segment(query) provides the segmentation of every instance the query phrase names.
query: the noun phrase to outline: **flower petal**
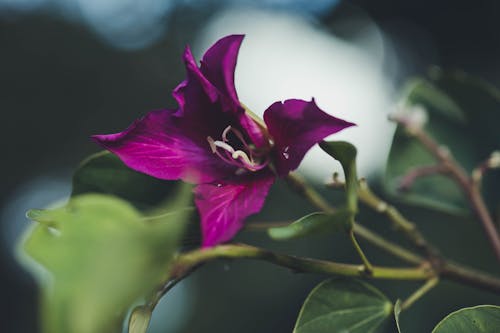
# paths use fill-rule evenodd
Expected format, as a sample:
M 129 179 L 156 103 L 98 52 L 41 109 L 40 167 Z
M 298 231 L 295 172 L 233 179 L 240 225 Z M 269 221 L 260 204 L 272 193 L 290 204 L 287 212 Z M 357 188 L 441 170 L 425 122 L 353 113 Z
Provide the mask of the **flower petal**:
M 195 202 L 201 217 L 201 223 L 203 238 L 202 247 L 211 247 L 223 242 L 229 241 L 243 226 L 243 222 L 246 217 L 260 211 L 271 186 L 274 181 L 274 177 L 268 172 L 265 176 L 252 179 L 243 183 L 235 184 L 204 184 L 198 185 L 195 189 Z
M 244 37 L 243 35 L 229 35 L 219 40 L 207 50 L 202 59 L 200 69 L 204 75 L 219 91 L 230 99 L 235 109 L 240 107 L 239 100 L 236 91 L 234 81 L 234 75 L 239 49 Z
M 274 141 L 274 148 L 273 159 L 275 167 L 279 176 L 283 176 L 292 170 L 296 169 L 299 165 L 307 151 L 314 145 L 326 137 L 348 127 L 353 126 L 354 124 L 329 115 L 320 109 L 316 104 L 313 98 L 311 102 L 295 99 L 291 99 L 283 102 L 277 102 L 271 105 L 264 113 L 264 120 Z
M 234 83 L 234 73 L 239 47 L 243 38 L 243 35 L 232 35 L 223 38 L 217 42 L 204 54 L 200 69 L 197 65 L 190 48 L 186 47 L 183 57 L 186 67 L 187 79 L 179 84 L 174 90 L 173 95 L 180 107 L 179 115 L 191 118 L 190 122 L 204 124 L 217 122 L 220 126 L 208 126 L 212 129 L 217 128 L 216 133 L 207 134 L 213 137 L 220 136 L 224 128 L 230 125 L 243 131 L 258 148 L 264 146 L 267 142 L 261 130 L 254 120 L 246 114 L 238 99 Z
M 192 133 L 194 129 L 186 130 L 184 119 L 175 116 L 175 110 L 161 110 L 148 113 L 145 117 L 136 121 L 124 131 L 119 133 L 106 135 L 96 135 L 92 137 L 97 143 L 115 154 L 129 167 L 135 170 L 160 179 L 182 179 L 193 183 L 210 182 L 234 174 L 235 168 L 228 165 L 211 153 L 207 140 L 199 141 Z

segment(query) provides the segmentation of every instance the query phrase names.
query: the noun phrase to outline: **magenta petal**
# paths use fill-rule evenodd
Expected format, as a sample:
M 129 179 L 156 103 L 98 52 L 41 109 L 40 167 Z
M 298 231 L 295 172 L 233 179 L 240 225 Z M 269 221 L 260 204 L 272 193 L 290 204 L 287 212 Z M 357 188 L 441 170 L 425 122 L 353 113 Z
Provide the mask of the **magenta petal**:
M 179 125 L 180 119 L 175 116 L 173 110 L 161 110 L 148 113 L 145 117 L 136 121 L 124 131 L 116 134 L 102 135 L 93 135 L 93 139 L 102 146 L 115 154 L 130 168 L 157 178 L 170 180 L 179 179 L 195 183 L 206 182 L 211 182 L 216 179 L 220 179 L 234 172 L 234 168 L 230 168 L 211 152 L 207 143 L 203 145 L 187 135 L 186 131 Z
M 271 186 L 274 181 L 274 177 L 270 175 L 237 184 L 206 184 L 198 185 L 195 189 L 195 202 L 201 217 L 201 223 L 203 238 L 202 247 L 210 247 L 230 240 L 243 226 L 244 219 L 250 215 L 260 211 Z
M 273 158 L 276 169 L 279 176 L 283 176 L 292 170 L 296 169 L 299 165 L 307 151 L 314 145 L 326 137 L 348 127 L 353 126 L 354 124 L 329 115 L 320 109 L 316 104 L 314 99 L 310 102 L 295 99 L 291 99 L 283 102 L 277 102 L 271 105 L 264 113 L 264 120 L 274 141 L 274 153 Z
M 183 58 L 186 68 L 187 79 L 181 82 L 174 90 L 172 94 L 180 106 L 180 113 L 188 113 L 191 111 L 200 112 L 204 109 L 197 107 L 201 104 L 205 104 L 209 103 L 214 104 L 219 98 L 220 94 L 218 90 L 201 72 L 197 65 L 193 55 L 189 47 L 186 47 L 183 56 Z
M 190 118 L 189 122 L 207 125 L 211 129 L 220 127 L 218 133 L 210 133 L 209 136 L 218 137 L 227 125 L 242 129 L 257 147 L 262 147 L 267 143 L 260 128 L 244 111 L 238 99 L 234 84 L 234 72 L 239 48 L 243 38 L 243 35 L 233 35 L 222 38 L 211 47 L 205 54 L 201 63 L 201 68 L 198 68 L 190 48 L 186 47 L 183 57 L 186 67 L 187 79 L 179 84 L 174 90 L 173 95 L 180 107 L 179 114 Z M 215 121 L 220 125 L 209 125 Z
M 229 35 L 219 40 L 211 47 L 207 50 L 202 59 L 200 69 L 204 75 L 221 93 L 229 98 L 235 109 L 240 106 L 234 83 L 234 74 L 237 60 L 238 52 L 244 36 L 242 35 Z

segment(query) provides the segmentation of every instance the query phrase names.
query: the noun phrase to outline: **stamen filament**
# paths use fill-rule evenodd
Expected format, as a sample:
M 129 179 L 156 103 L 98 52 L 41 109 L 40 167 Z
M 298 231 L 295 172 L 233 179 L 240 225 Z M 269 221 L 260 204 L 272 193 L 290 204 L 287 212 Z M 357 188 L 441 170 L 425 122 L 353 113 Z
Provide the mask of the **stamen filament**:
M 254 157 L 254 146 L 247 143 L 242 133 L 231 126 L 227 126 L 222 133 L 222 140 L 215 140 L 210 136 L 206 137 L 210 147 L 211 151 L 227 163 L 239 167 L 236 174 L 243 174 L 245 169 L 254 172 L 265 168 L 269 162 L 267 156 L 263 162 L 259 159 L 255 160 Z M 245 150 L 235 150 L 229 143 L 228 135 L 231 131 L 240 141 Z M 257 156 L 262 155 L 262 153 L 257 153 Z M 218 150 L 222 148 L 222 152 Z

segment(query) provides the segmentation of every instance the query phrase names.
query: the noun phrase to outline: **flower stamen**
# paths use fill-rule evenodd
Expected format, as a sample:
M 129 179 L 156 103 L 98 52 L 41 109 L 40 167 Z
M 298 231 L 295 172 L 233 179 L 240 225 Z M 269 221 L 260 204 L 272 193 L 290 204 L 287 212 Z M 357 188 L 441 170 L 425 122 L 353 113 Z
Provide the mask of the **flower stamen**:
M 260 170 L 267 166 L 270 160 L 266 157 L 263 161 L 259 157 L 262 153 L 255 152 L 255 148 L 253 144 L 248 144 L 241 132 L 231 126 L 227 126 L 222 133 L 222 140 L 214 140 L 210 135 L 207 138 L 211 151 L 227 163 L 239 167 L 237 171 L 238 176 L 246 170 L 255 172 Z M 236 137 L 243 148 L 238 150 L 234 149 L 229 142 L 229 138 L 228 137 L 229 133 L 233 133 Z

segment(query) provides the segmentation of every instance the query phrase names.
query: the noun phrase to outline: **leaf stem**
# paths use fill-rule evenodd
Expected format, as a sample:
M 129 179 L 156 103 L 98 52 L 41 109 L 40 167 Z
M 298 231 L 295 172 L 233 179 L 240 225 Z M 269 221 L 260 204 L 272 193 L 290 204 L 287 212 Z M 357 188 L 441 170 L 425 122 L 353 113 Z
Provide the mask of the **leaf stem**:
M 426 281 L 426 283 L 419 288 L 404 301 L 401 304 L 401 310 L 406 310 L 429 291 L 437 285 L 439 281 L 439 277 L 433 277 Z
M 353 228 L 354 233 L 361 238 L 362 238 L 373 245 L 387 252 L 400 259 L 409 263 L 416 264 L 422 264 L 425 260 L 424 258 L 404 248 L 399 245 L 389 241 L 372 231 L 357 223 L 354 223 Z
M 373 271 L 373 267 L 372 265 L 367 258 L 357 241 L 354 232 L 352 228 L 349 232 L 349 236 L 352 243 L 355 249 L 363 262 L 364 268 L 367 274 L 371 274 Z

